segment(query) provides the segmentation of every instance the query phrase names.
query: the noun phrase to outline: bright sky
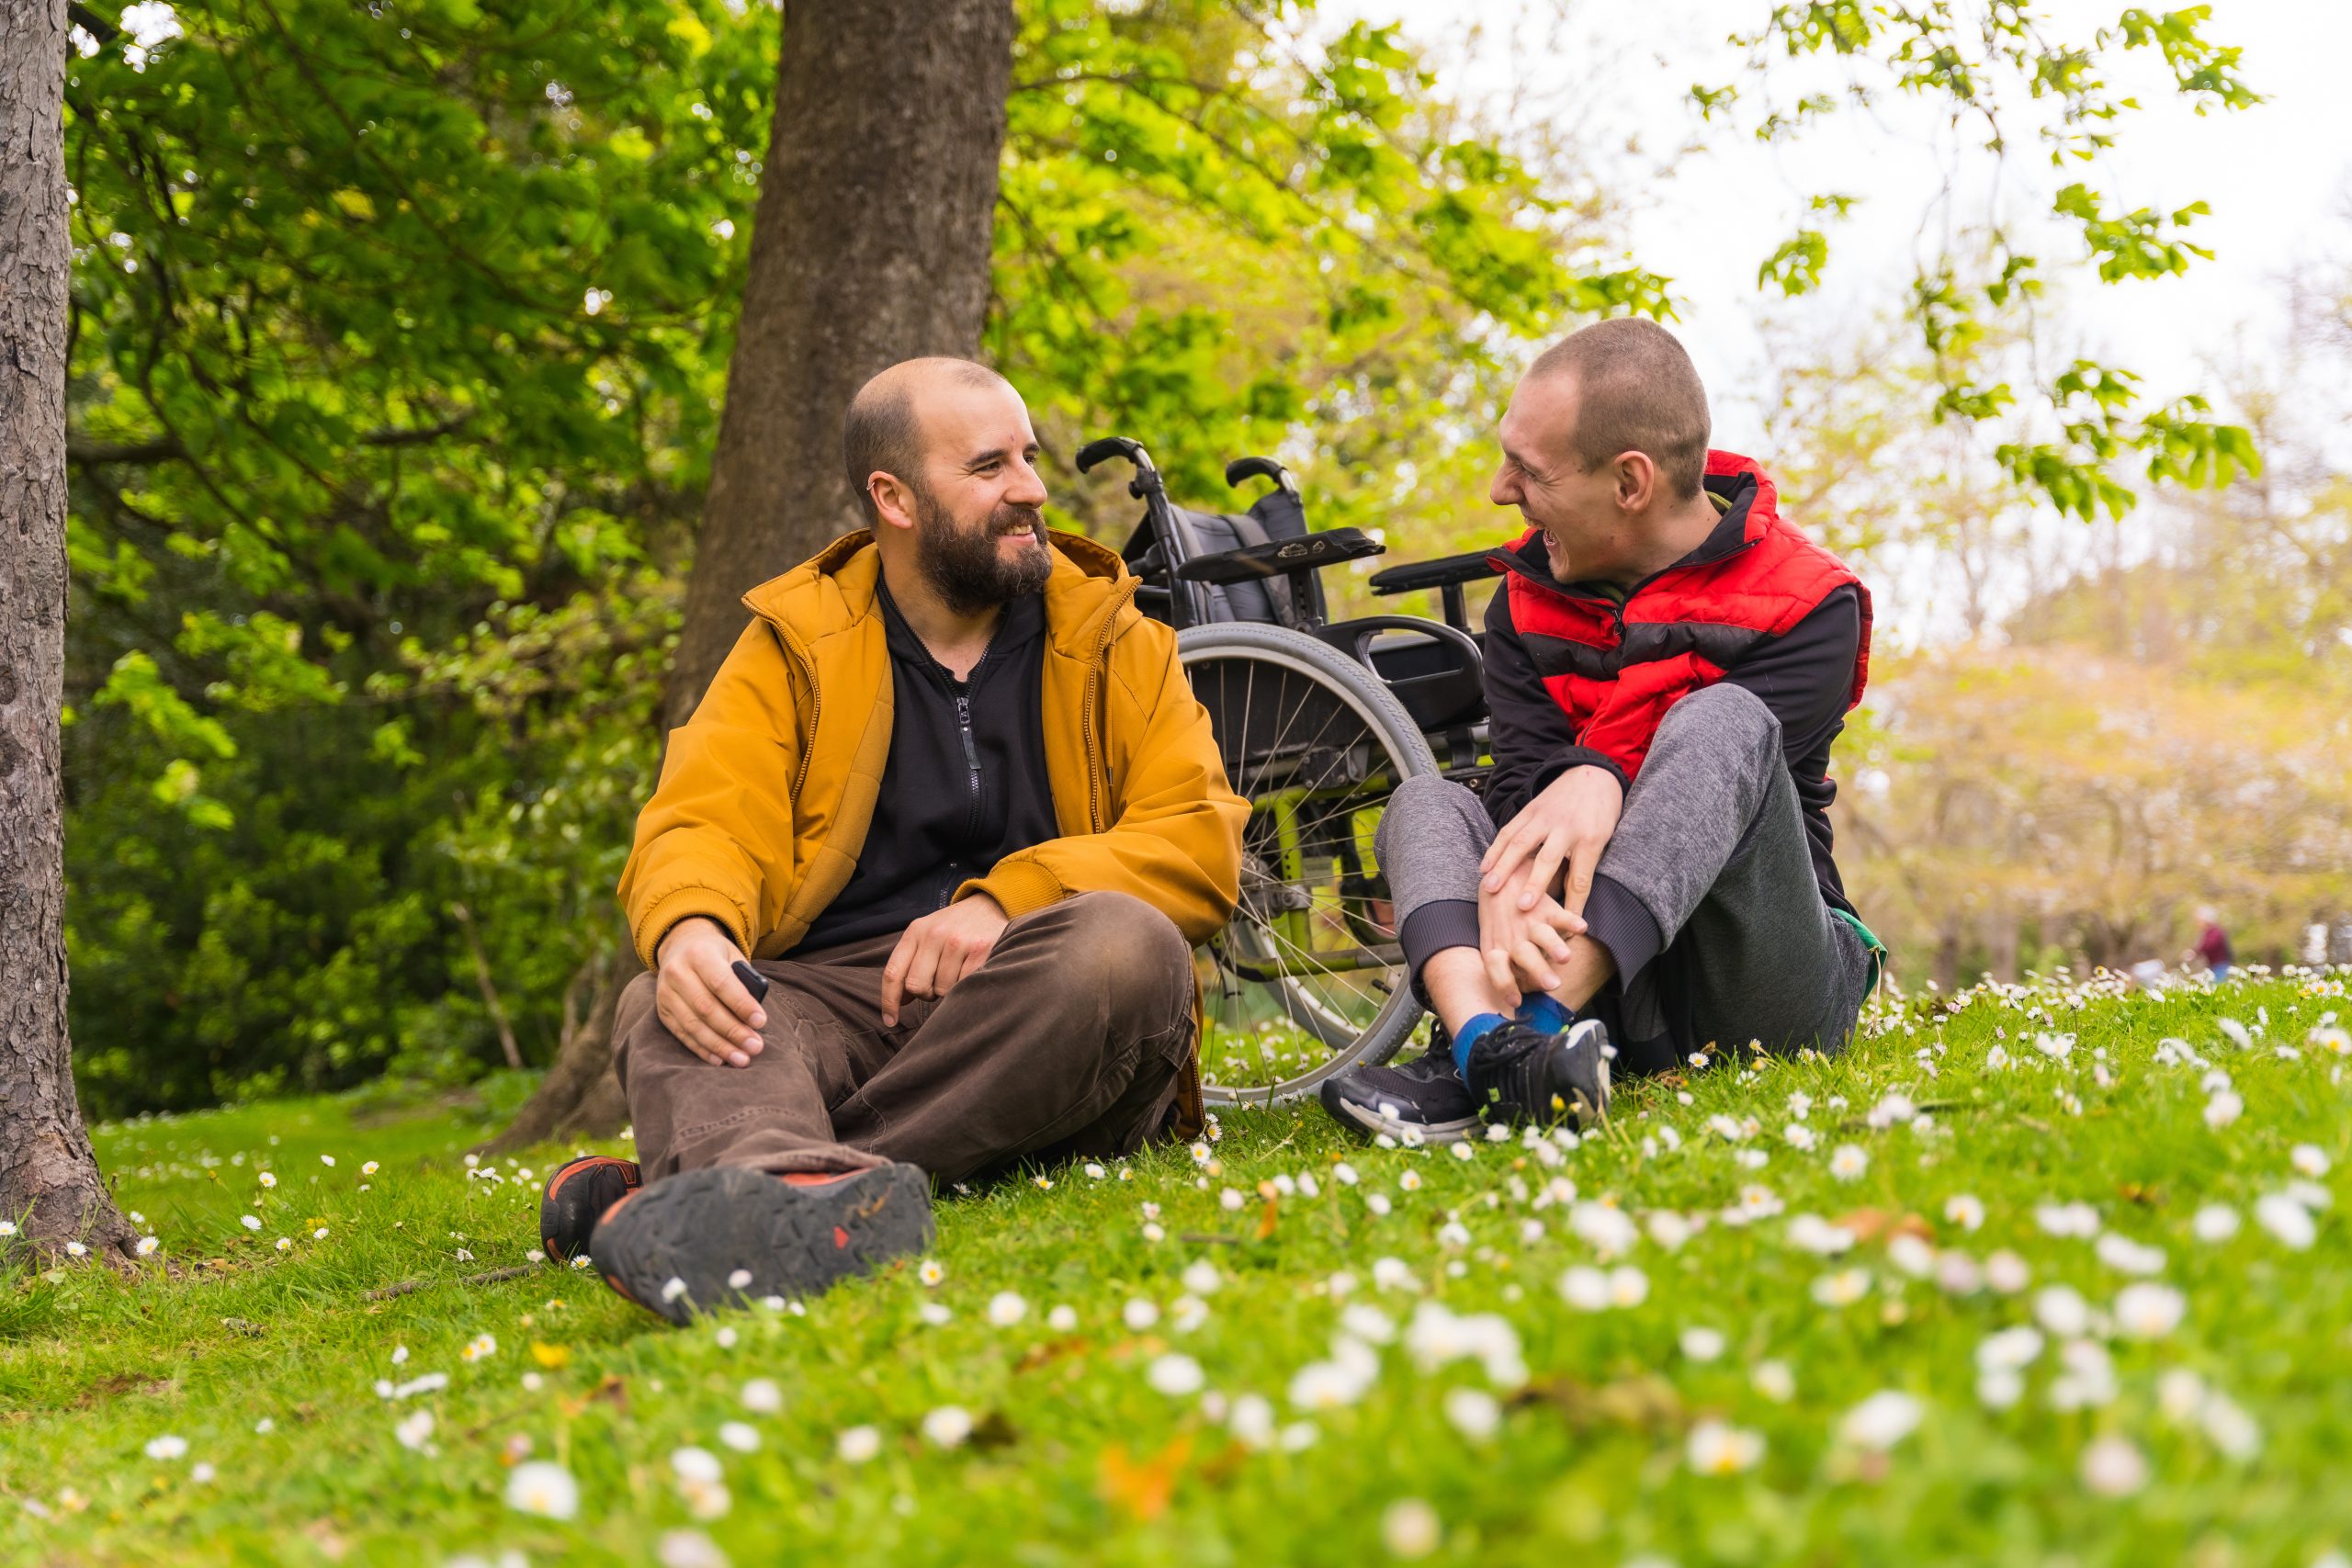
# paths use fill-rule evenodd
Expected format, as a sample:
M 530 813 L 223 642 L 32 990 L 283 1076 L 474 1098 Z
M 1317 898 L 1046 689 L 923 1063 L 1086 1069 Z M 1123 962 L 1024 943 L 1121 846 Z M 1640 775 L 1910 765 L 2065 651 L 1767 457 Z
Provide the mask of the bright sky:
M 2207 363 L 2274 340 L 2284 323 L 2280 278 L 2296 264 L 2343 252 L 2352 230 L 2352 138 L 2343 107 L 2342 62 L 2352 56 L 2352 6 L 2338 0 L 2212 0 L 2212 36 L 2245 48 L 2245 72 L 2269 101 L 2247 112 L 2196 116 L 2166 95 L 2141 51 L 2123 74 L 2148 109 L 2122 122 L 2119 148 L 2101 163 L 2069 175 L 2130 204 L 2168 209 L 2203 198 L 2214 210 L 2192 233 L 2217 254 L 2185 278 L 2069 289 L 2066 315 L 2109 354 L 2168 391 L 2204 387 Z M 1736 386 L 1758 360 L 1758 315 L 1777 303 L 1755 288 L 1758 264 L 1805 220 L 1804 197 L 1829 190 L 1862 197 L 1853 217 L 1834 230 L 1824 310 L 1833 317 L 1893 306 L 1932 233 L 1922 234 L 1950 163 L 1929 118 L 1896 105 L 1878 121 L 1845 112 L 1792 148 L 1768 149 L 1741 135 L 1717 133 L 1664 180 L 1637 179 L 1628 232 L 1633 259 L 1676 280 L 1683 335 L 1713 388 Z M 1592 146 L 1635 144 L 1662 160 L 1700 130 L 1686 96 L 1694 81 L 1720 85 L 1740 76 L 1741 57 L 1722 37 L 1763 12 L 1766 0 L 1645 0 L 1641 6 L 1567 0 L 1556 30 L 1540 0 L 1346 0 L 1338 15 L 1403 20 L 1408 33 L 1448 55 L 1442 85 L 1472 98 L 1526 87 L 1573 101 Z M 2020 211 L 2028 196 L 2054 187 L 2045 160 L 2020 147 L 2007 180 Z M 2050 7 L 2081 37 L 2124 5 L 2059 0 Z M 1956 202 L 1962 219 L 1984 213 L 1988 156 L 1962 159 L 1976 185 Z M 2054 231 L 2039 252 L 2052 276 L 2080 255 Z M 1470 25 L 1484 30 L 1466 61 L 1459 47 Z M 1724 407 L 1725 436 L 1742 434 Z
M 2212 0 L 2211 37 L 2245 48 L 2244 73 L 2268 101 L 2246 112 L 2195 115 L 2180 103 L 2146 51 L 2118 59 L 2113 74 L 2148 107 L 2120 122 L 2117 150 L 2059 177 L 2039 150 L 2017 138 L 1996 198 L 1994 160 L 1968 142 L 1955 157 L 1950 134 L 1917 106 L 1894 102 L 1870 118 L 1845 109 L 1791 147 L 1766 148 L 1741 131 L 1701 126 L 1687 97 L 1690 85 L 1749 80 L 1724 35 L 1766 13 L 1762 0 L 1329 0 L 1319 24 L 1334 30 L 1350 19 L 1396 20 L 1440 61 L 1442 88 L 1463 100 L 1521 101 L 1521 124 L 1544 115 L 1614 166 L 1606 188 L 1623 207 L 1630 258 L 1673 279 L 1680 320 L 1674 324 L 1712 390 L 1719 446 L 1758 451 L 1761 421 L 1742 397 L 1766 361 L 1758 323 L 1769 312 L 1830 337 L 1898 306 L 1918 259 L 1936 254 L 1944 222 L 1978 223 L 2001 198 L 2012 221 L 2046 208 L 2049 191 L 2078 178 L 2132 208 L 2174 209 L 2202 198 L 2213 210 L 2188 236 L 2217 253 L 2183 277 L 2101 287 L 2055 226 L 2033 236 L 2063 324 L 2093 356 L 2138 371 L 2157 396 L 2218 390 L 2213 366 L 2278 355 L 2286 333 L 2285 277 L 2301 265 L 2352 256 L 2352 138 L 2344 111 L 2343 61 L 2352 57 L 2352 5 L 2341 0 Z M 1756 288 L 1757 266 L 1807 218 L 1805 197 L 1832 191 L 1861 198 L 1851 218 L 1830 228 L 1831 259 L 1822 292 L 1795 306 Z M 2082 40 L 2125 8 L 2126 0 L 2047 0 L 2065 36 Z M 1790 87 L 1827 86 L 1834 77 L 1790 73 Z M 1953 170 L 1962 175 L 1948 207 L 1937 201 Z M 1704 130 L 1703 149 L 1674 156 Z M 1668 178 L 1645 172 L 1671 162 Z

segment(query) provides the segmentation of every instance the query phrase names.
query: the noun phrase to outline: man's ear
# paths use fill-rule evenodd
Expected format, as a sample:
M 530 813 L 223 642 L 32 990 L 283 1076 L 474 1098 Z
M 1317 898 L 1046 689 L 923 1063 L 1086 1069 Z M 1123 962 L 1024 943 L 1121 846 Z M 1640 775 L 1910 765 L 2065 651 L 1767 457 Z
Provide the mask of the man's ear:
M 1614 460 L 1615 502 L 1623 512 L 1637 514 L 1645 510 L 1656 497 L 1658 480 L 1657 466 L 1647 454 L 1634 449 L 1619 455 Z
M 896 476 L 877 469 L 867 477 L 867 493 L 879 515 L 876 532 L 884 525 L 910 531 L 915 527 L 915 498 L 911 488 Z

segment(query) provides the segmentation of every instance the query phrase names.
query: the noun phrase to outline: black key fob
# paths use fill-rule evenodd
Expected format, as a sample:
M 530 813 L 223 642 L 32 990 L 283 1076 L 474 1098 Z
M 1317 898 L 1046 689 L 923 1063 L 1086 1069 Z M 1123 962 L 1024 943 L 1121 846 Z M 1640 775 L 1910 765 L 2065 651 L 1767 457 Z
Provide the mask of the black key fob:
M 733 973 L 750 993 L 755 1001 L 763 1001 L 769 988 L 769 982 L 746 961 L 737 959 L 731 965 Z

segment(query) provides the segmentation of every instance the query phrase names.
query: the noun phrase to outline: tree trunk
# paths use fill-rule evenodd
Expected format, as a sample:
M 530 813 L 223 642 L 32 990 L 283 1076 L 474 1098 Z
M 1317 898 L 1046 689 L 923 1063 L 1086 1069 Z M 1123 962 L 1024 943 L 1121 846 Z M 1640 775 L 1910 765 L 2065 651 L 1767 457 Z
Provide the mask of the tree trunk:
M 920 355 L 977 355 L 990 288 L 990 250 L 1014 25 L 1010 0 L 794 0 L 783 28 L 775 120 L 755 215 L 745 294 L 675 661 L 664 692 L 663 730 L 685 722 L 747 620 L 740 597 L 864 521 L 842 468 L 840 420 L 851 396 L 876 371 Z M 624 953 L 552 1071 L 493 1149 L 565 1134 L 610 1135 L 626 1111 L 609 1065 L 612 1011 L 635 966 Z
M 60 729 L 67 600 L 65 390 L 70 253 L 62 142 L 62 99 L 67 54 L 67 0 L 0 0 L 0 1215 L 45 1246 L 82 1240 L 101 1256 L 128 1259 L 138 1239 L 106 1191 L 78 1106 L 71 1071 L 64 942 Z
M 852 393 L 873 373 L 920 354 L 976 355 L 989 295 L 991 236 L 1014 26 L 1011 0 L 794 0 L 784 25 L 775 124 L 755 216 L 747 285 L 675 663 L 664 696 L 665 729 L 687 718 L 748 618 L 738 601 L 751 587 L 796 565 L 864 519 L 843 471 L 840 420 Z
M 2004 907 L 1995 908 L 1989 917 L 1988 941 L 1990 971 L 1996 979 L 2007 984 L 2015 984 L 2018 977 L 2018 957 L 2020 936 L 2020 921 L 2014 910 Z

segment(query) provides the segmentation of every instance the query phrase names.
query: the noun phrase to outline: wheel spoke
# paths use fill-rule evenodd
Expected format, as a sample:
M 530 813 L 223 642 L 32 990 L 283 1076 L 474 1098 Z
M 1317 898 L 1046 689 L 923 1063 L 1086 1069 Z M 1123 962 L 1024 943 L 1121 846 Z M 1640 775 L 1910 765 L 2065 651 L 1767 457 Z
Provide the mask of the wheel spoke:
M 1308 638 L 1257 628 L 1197 628 L 1233 644 L 1185 654 L 1188 673 L 1208 706 L 1230 785 L 1252 808 L 1246 827 L 1244 900 L 1208 955 L 1217 967 L 1214 984 L 1204 985 L 1208 1029 L 1203 1043 L 1203 1068 L 1220 1098 L 1285 1099 L 1369 1046 L 1376 1030 L 1384 1055 L 1417 1012 L 1398 965 L 1365 961 L 1366 947 L 1391 939 L 1367 905 L 1367 883 L 1379 876 L 1368 831 L 1396 782 L 1432 764 L 1415 733 L 1387 718 L 1377 727 L 1367 715 L 1381 710 L 1361 690 L 1374 679 Z M 1267 738 L 1254 732 L 1262 681 L 1270 714 Z M 1419 756 L 1397 750 L 1408 740 Z

